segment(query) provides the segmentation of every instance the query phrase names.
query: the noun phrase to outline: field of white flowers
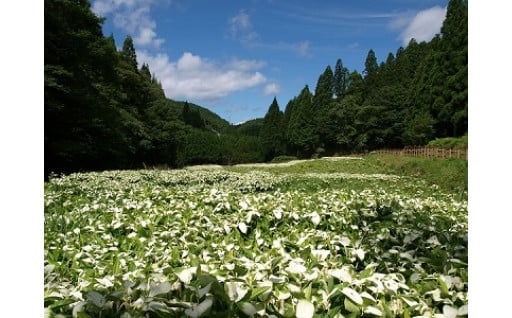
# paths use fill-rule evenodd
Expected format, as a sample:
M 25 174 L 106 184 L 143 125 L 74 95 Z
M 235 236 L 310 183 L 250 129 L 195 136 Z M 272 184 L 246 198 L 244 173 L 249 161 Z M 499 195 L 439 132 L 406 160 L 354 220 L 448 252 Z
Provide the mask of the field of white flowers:
M 152 170 L 79 173 L 51 179 L 45 186 L 44 272 L 45 314 L 50 317 L 416 317 L 455 317 L 468 316 L 467 201 L 411 178 L 384 174 L 320 173 L 275 173 L 264 171 L 235 172 L 224 169 L 200 170 Z M 314 191 L 306 186 L 313 183 L 319 185 Z

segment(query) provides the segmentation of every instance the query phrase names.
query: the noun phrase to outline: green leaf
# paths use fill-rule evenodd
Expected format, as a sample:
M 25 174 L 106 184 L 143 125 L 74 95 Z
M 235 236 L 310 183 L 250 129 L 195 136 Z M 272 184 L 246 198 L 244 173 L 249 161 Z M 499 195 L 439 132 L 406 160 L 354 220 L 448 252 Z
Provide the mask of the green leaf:
M 197 305 L 190 309 L 185 309 L 185 314 L 190 317 L 195 318 L 199 317 L 206 313 L 212 306 L 213 302 L 213 298 L 206 298 L 206 299 Z
M 353 313 L 359 313 L 360 311 L 360 307 L 358 306 L 347 297 L 347 298 L 344 299 L 344 305 L 346 310 Z
M 274 291 L 274 296 L 279 300 L 283 300 L 287 299 L 291 297 L 291 294 L 287 288 L 279 289 L 281 288 L 276 288 Z
M 44 267 L 44 274 L 48 275 L 48 274 L 52 273 L 55 269 L 55 265 L 51 264 L 49 264 Z
M 66 306 L 75 302 L 77 301 L 75 299 L 67 298 L 65 299 L 59 300 L 54 302 L 50 305 L 47 307 L 51 309 L 56 309 L 61 307 Z
M 377 301 L 372 295 L 366 292 L 363 292 L 359 295 L 363 298 L 368 300 L 373 303 L 376 303 Z
M 365 314 L 370 314 L 375 316 L 382 317 L 383 315 L 382 311 L 381 310 L 377 308 L 372 306 L 368 306 L 364 311 Z
M 413 307 L 415 306 L 418 305 L 418 302 L 409 298 L 410 297 L 401 296 L 399 297 L 408 305 L 406 306 Z
M 105 299 L 103 295 L 95 291 L 91 291 L 86 294 L 86 299 L 96 306 L 96 307 L 101 308 L 105 305 Z
M 248 302 L 242 302 L 238 304 L 237 305 L 244 314 L 250 317 L 254 316 L 258 311 L 257 309 L 252 303 Z
M 84 308 L 86 304 L 86 302 L 85 301 L 81 301 L 74 306 L 72 310 L 72 315 L 73 317 L 77 317 L 79 314 L 83 313 Z
M 304 297 L 307 299 L 311 299 L 312 291 L 312 284 L 308 284 L 308 286 L 303 290 L 304 292 Z
M 232 302 L 237 302 L 243 298 L 247 293 L 248 289 L 242 287 L 244 283 L 240 282 L 226 282 L 224 286 L 225 286 L 225 290 L 229 298 Z
M 361 296 L 358 292 L 351 288 L 347 287 L 346 287 L 342 289 L 342 293 L 346 296 L 356 304 L 360 306 L 363 304 L 363 300 Z
M 437 279 L 439 283 L 441 294 L 442 297 L 447 297 L 449 296 L 449 292 L 448 287 L 445 280 L 442 276 L 439 276 Z
M 251 294 L 250 299 L 253 300 L 257 298 L 259 296 L 265 293 L 270 291 L 272 287 L 270 286 L 262 286 L 254 288 L 251 290 Z
M 150 289 L 149 296 L 150 297 L 158 296 L 159 295 L 168 293 L 172 288 L 171 284 L 168 282 L 163 282 L 157 285 L 152 285 Z
M 160 302 L 159 302 L 151 301 L 148 306 L 149 310 L 154 312 L 161 313 L 170 313 L 169 307 L 164 304 Z
M 205 287 L 204 287 L 198 290 L 198 296 L 200 299 L 209 292 L 212 286 L 213 282 L 208 283 Z

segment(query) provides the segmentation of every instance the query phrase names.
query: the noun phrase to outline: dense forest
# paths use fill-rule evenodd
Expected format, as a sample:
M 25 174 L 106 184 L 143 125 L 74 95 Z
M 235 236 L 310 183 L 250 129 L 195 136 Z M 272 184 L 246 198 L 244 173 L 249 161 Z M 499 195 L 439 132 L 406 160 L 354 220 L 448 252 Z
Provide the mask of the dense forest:
M 139 65 L 132 38 L 127 35 L 119 52 L 112 36 L 104 36 L 102 30 L 103 19 L 92 13 L 89 0 L 45 0 L 44 119 L 45 174 L 92 170 L 139 168 L 150 166 L 181 167 L 186 165 L 208 163 L 226 164 L 268 161 L 278 156 L 285 155 L 307 158 L 316 156 L 362 152 L 385 147 L 403 147 L 409 145 L 424 145 L 435 138 L 463 136 L 467 134 L 468 116 L 468 0 L 450 0 L 441 32 L 430 41 L 417 43 L 413 38 L 408 45 L 388 54 L 386 61 L 378 62 L 374 50 L 369 50 L 362 73 L 345 68 L 340 57 L 332 68 L 329 64 L 320 75 L 313 92 L 307 85 L 281 110 L 275 97 L 272 101 L 264 118 L 255 119 L 240 125 L 233 125 L 199 105 L 167 99 L 160 83 L 146 64 Z

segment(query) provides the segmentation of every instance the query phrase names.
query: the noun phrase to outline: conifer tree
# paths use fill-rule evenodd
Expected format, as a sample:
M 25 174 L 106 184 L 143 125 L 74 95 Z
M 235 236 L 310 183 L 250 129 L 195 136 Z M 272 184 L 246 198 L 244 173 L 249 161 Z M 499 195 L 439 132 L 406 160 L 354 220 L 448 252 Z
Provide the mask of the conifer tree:
M 184 104 L 181 117 L 185 124 L 189 125 L 193 127 L 202 129 L 205 127 L 204 122 L 199 111 L 200 110 L 192 109 L 187 101 Z
M 341 59 L 338 59 L 336 63 L 334 74 L 334 93 L 338 99 L 339 99 L 343 98 L 346 92 L 348 76 L 348 69 L 344 67 Z
M 123 47 L 121 52 L 121 56 L 135 69 L 139 68 L 138 67 L 137 59 L 132 37 L 129 35 L 127 35 L 123 43 Z
M 287 139 L 293 149 L 295 149 L 295 155 L 298 157 L 310 157 L 314 152 L 319 141 L 315 130 L 316 128 L 316 122 L 313 115 L 312 100 L 313 97 L 309 89 L 308 85 L 305 85 L 298 97 L 297 97 L 292 100 L 293 106 L 293 111 L 290 115 L 290 120 L 287 129 Z
M 331 127 L 331 122 L 329 117 L 331 106 L 334 100 L 333 98 L 334 90 L 334 75 L 330 66 L 327 66 L 324 72 L 319 77 L 313 98 L 313 112 L 315 124 L 315 133 L 319 142 L 315 149 L 320 154 L 328 150 L 327 148 L 331 147 L 334 141 L 333 127 Z
M 365 78 L 370 77 L 376 74 L 378 70 L 379 66 L 378 65 L 377 59 L 373 50 L 374 49 L 370 49 L 367 55 L 365 62 L 365 68 L 363 72 Z
M 277 156 L 284 154 L 284 139 L 283 122 L 284 114 L 280 111 L 279 106 L 275 97 L 274 98 L 263 120 L 263 125 L 260 133 L 260 137 L 264 153 L 265 160 L 268 161 Z

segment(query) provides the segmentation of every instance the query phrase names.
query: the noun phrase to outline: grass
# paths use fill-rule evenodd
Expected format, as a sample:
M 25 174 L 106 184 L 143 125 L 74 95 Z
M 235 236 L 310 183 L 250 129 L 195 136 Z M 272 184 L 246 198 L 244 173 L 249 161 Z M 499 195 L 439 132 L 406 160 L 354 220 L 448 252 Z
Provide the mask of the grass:
M 446 148 L 468 148 L 468 136 L 466 133 L 464 136 L 460 137 L 454 137 L 440 138 L 433 140 L 428 143 L 427 147 Z
M 468 161 L 461 159 L 437 159 L 403 156 L 388 154 L 371 154 L 361 159 L 331 160 L 323 159 L 301 162 L 290 166 L 260 167 L 257 169 L 277 174 L 332 173 L 365 174 L 387 174 L 411 177 L 421 179 L 432 185 L 436 185 L 441 189 L 450 193 L 456 193 L 467 192 L 468 186 Z M 255 168 L 253 167 L 229 167 L 228 170 L 238 172 L 246 172 Z M 306 185 L 313 190 L 319 186 L 314 183 Z
M 468 161 L 463 159 L 435 159 L 415 157 L 402 156 L 383 154 L 373 154 L 366 157 L 368 164 L 371 164 L 382 167 L 391 173 L 422 178 L 430 184 L 435 184 L 445 191 L 454 193 L 468 190 Z

